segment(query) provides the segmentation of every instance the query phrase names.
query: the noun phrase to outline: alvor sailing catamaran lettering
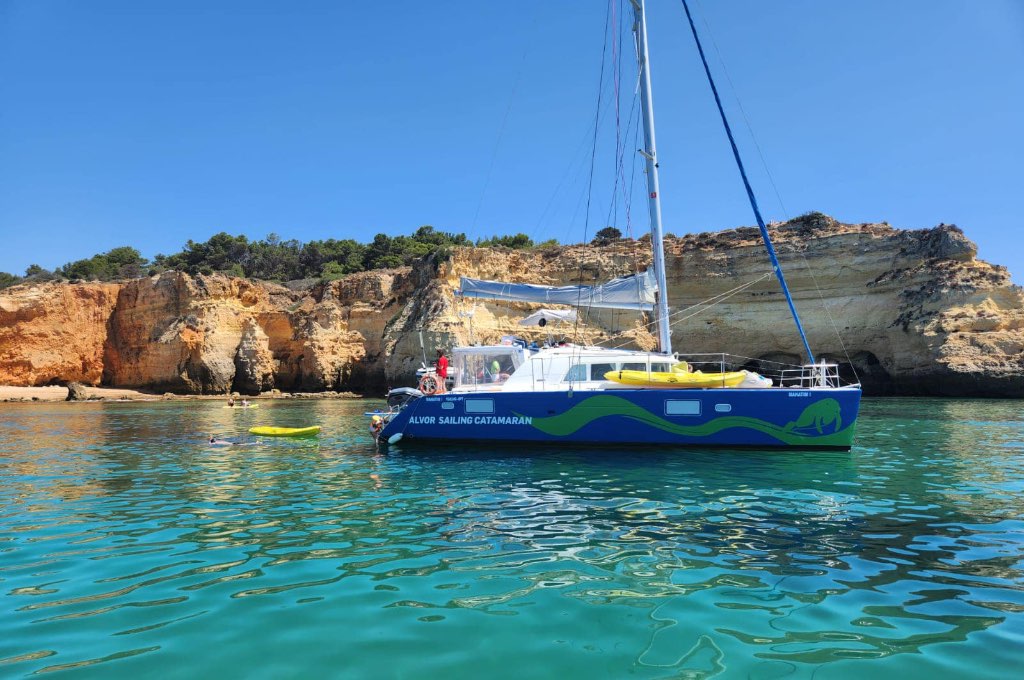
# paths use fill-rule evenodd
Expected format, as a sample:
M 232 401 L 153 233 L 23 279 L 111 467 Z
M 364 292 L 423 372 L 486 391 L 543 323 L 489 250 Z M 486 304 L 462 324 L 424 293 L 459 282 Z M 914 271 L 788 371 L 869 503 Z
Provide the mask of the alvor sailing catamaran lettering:
M 531 425 L 533 418 L 522 416 L 411 416 L 408 424 L 415 425 Z
M 545 286 L 462 279 L 460 291 L 464 297 L 652 312 L 657 322 L 658 352 L 561 345 L 531 350 L 522 343 L 454 348 L 449 369 L 455 384 L 450 392 L 432 395 L 408 387 L 391 390 L 384 427 L 377 433 L 378 441 L 392 444 L 429 440 L 526 441 L 600 444 L 637 444 L 827 448 L 850 449 L 861 399 L 860 384 L 842 385 L 837 365 L 815 360 L 745 172 L 686 1 L 684 8 L 776 277 L 798 330 L 808 363 L 777 374 L 775 382 L 749 370 L 726 370 L 727 358 L 720 354 L 721 372 L 693 371 L 702 360 L 673 354 L 667 289 L 646 20 L 644 0 L 630 0 L 633 6 L 644 145 L 639 153 L 645 160 L 653 259 L 650 271 L 595 286 Z M 538 325 L 566 313 L 541 309 Z

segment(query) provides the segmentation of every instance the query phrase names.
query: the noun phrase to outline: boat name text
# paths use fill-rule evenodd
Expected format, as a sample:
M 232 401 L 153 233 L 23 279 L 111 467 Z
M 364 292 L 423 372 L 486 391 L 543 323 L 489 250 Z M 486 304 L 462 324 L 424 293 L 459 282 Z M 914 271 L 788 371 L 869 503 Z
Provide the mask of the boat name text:
M 523 416 L 414 416 L 409 419 L 409 424 L 416 425 L 531 425 L 533 417 Z

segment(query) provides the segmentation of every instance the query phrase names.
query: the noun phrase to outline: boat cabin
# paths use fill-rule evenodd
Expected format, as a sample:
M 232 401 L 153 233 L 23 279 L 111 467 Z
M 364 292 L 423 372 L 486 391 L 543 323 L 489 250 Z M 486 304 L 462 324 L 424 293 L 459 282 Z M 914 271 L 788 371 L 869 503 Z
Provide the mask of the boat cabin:
M 518 344 L 462 347 L 453 349 L 449 371 L 454 380 L 452 391 L 493 391 L 502 388 L 503 384 L 527 361 L 528 349 Z
M 604 379 L 605 372 L 628 370 L 648 372 L 671 372 L 676 359 L 662 354 L 591 347 L 564 346 L 531 351 L 518 345 L 493 345 L 453 349 L 451 371 L 454 378 L 453 392 L 503 391 L 551 391 L 571 389 L 615 389 L 623 386 Z

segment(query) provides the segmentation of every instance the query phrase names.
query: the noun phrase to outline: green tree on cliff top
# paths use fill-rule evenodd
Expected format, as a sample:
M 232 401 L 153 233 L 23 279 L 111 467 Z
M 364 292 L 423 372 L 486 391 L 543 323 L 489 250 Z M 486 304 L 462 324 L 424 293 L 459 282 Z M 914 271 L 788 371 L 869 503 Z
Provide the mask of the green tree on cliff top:
M 0 272 L 0 290 L 14 285 L 21 281 L 21 277 L 11 274 L 7 272 Z
M 118 279 L 136 278 L 140 276 L 147 262 L 136 249 L 128 246 L 122 246 L 92 257 L 68 263 L 57 269 L 54 273 L 65 278 L 74 279 L 108 281 Z
M 592 241 L 592 245 L 605 245 L 620 239 L 622 238 L 622 234 L 620 230 L 612 226 L 608 226 L 598 231 Z
M 478 240 L 476 244 L 479 247 L 506 247 L 514 249 L 523 249 L 532 248 L 534 244 L 531 238 L 527 235 L 523 233 L 519 233 L 509 236 L 493 236 L 488 239 Z
M 446 256 L 453 247 L 472 246 L 472 242 L 464 233 L 446 232 L 425 224 L 409 235 L 390 236 L 379 232 L 368 245 L 349 239 L 340 240 L 330 239 L 303 243 L 296 240 L 283 240 L 274 233 L 264 239 L 251 241 L 245 236 L 219 232 L 204 242 L 187 241 L 182 251 L 169 255 L 157 254 L 149 264 L 134 247 L 123 246 L 89 258 L 67 263 L 53 272 L 53 276 L 84 280 L 111 280 L 140 277 L 147 271 L 152 274 L 165 270 L 181 271 L 194 275 L 218 272 L 258 279 L 277 281 L 317 278 L 332 279 L 360 271 L 402 266 L 431 255 Z M 496 236 L 479 241 L 477 245 L 516 248 L 536 247 L 530 237 L 521 233 L 509 236 Z M 42 268 L 34 264 L 26 274 L 31 280 L 44 280 L 51 275 Z M 9 274 L 1 278 L 9 286 L 23 279 Z M 547 241 L 542 246 L 551 246 L 555 241 Z

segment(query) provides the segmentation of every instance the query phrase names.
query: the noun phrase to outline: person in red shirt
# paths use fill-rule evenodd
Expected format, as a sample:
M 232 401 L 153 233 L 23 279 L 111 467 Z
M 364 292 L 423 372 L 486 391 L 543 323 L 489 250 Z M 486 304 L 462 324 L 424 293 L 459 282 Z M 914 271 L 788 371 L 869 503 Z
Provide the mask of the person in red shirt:
M 448 360 L 445 355 L 443 349 L 437 349 L 438 357 L 436 363 L 436 373 L 440 380 L 440 391 L 445 391 L 445 385 L 448 374 Z

